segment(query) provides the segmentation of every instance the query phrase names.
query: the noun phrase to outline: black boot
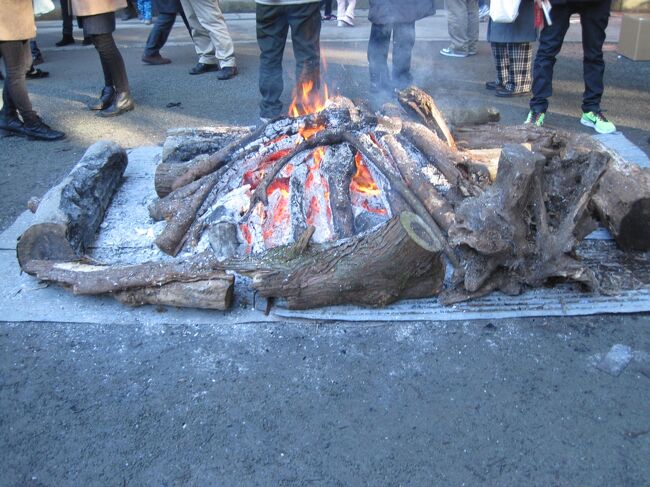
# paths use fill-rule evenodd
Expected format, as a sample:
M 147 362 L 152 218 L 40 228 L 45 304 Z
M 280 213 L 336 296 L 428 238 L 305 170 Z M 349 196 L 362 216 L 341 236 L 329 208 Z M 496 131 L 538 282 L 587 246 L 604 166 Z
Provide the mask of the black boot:
M 102 111 L 98 112 L 98 116 L 103 117 L 112 117 L 117 116 L 134 109 L 134 103 L 132 98 L 129 92 L 118 92 L 115 96 L 113 103 L 108 107 Z
M 58 131 L 52 129 L 39 118 L 34 119 L 36 120 L 24 123 L 21 134 L 29 139 L 32 139 L 48 141 L 52 141 L 61 139 L 65 137 L 65 133 Z
M 17 112 L 11 113 L 6 113 L 0 112 L 0 134 L 12 135 L 15 134 L 21 135 L 23 130 L 23 123 L 18 117 Z
M 54 46 L 61 47 L 68 45 L 75 44 L 75 40 L 73 36 L 69 34 L 63 34 L 62 39 L 54 44 L 56 45 Z
M 115 89 L 111 86 L 105 86 L 102 90 L 99 99 L 95 102 L 90 104 L 89 107 L 92 110 L 96 111 L 103 110 L 109 107 L 113 102 L 115 98 Z

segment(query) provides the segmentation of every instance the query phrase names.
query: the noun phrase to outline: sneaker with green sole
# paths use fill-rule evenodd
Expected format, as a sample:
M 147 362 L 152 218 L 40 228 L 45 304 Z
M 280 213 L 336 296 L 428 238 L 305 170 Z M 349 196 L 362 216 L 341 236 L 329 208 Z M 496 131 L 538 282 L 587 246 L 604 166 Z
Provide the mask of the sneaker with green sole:
M 594 128 L 595 131 L 602 134 L 606 134 L 611 133 L 616 131 L 615 125 L 609 121 L 607 119 L 601 111 L 596 112 L 590 111 L 583 114 L 580 120 L 581 124 L 588 127 Z
M 527 124 L 531 124 L 539 127 L 543 126 L 545 118 L 545 112 L 538 112 L 530 110 L 526 119 L 524 123 Z

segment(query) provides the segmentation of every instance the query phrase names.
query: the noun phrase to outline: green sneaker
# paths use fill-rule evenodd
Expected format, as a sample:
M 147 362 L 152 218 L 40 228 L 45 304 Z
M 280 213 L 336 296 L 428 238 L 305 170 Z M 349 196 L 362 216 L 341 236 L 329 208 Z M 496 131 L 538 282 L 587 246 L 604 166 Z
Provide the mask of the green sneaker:
M 526 119 L 524 123 L 527 124 L 531 124 L 539 127 L 543 126 L 545 118 L 545 112 L 537 112 L 530 110 Z
M 607 119 L 601 111 L 595 112 L 591 111 L 583 114 L 580 120 L 581 124 L 588 127 L 594 128 L 598 133 L 605 134 L 611 133 L 616 131 L 615 125 L 609 121 Z

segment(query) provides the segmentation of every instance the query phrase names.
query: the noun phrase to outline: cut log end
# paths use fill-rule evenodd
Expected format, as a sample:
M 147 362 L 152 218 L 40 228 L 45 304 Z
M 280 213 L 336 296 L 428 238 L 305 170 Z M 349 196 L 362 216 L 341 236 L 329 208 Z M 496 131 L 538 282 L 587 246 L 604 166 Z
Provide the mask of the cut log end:
M 420 217 L 413 213 L 409 212 L 402 212 L 400 215 L 400 221 L 404 229 L 414 242 L 427 251 L 434 253 L 440 252 L 444 249 L 444 244 L 439 239 L 430 229 Z
M 17 258 L 21 269 L 26 270 L 26 265 L 29 261 L 36 260 L 65 261 L 71 261 L 76 260 L 80 257 L 73 248 L 67 236 L 67 229 L 65 225 L 54 223 L 41 223 L 29 227 L 21 236 L 17 244 Z

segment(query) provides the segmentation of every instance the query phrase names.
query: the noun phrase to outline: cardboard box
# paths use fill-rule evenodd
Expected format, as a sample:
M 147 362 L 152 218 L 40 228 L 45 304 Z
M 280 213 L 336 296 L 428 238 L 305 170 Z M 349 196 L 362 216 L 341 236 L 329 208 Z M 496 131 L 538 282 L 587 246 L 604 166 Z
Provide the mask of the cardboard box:
M 650 14 L 640 14 L 624 14 L 622 19 L 618 49 L 618 53 L 632 60 L 639 61 L 646 61 L 650 60 Z

